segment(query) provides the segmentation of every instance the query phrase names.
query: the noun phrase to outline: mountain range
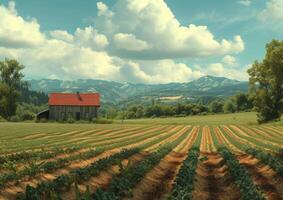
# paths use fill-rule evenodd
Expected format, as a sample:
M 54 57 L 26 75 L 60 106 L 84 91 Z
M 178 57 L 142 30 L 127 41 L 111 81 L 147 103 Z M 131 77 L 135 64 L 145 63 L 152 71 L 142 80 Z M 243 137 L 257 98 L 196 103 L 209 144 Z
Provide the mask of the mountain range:
M 221 97 L 230 96 L 238 92 L 248 92 L 248 82 L 243 82 L 222 77 L 209 76 L 205 76 L 191 82 L 181 83 L 155 84 L 123 83 L 102 80 L 82 79 L 71 81 L 55 80 L 51 79 L 33 80 L 29 81 L 31 90 L 43 92 L 47 94 L 54 92 L 61 92 L 65 93 L 70 92 L 72 93 L 77 92 L 99 92 L 103 102 L 109 102 L 113 103 L 126 100 L 130 98 L 158 98 L 167 99 L 189 98 L 205 96 L 219 96 Z

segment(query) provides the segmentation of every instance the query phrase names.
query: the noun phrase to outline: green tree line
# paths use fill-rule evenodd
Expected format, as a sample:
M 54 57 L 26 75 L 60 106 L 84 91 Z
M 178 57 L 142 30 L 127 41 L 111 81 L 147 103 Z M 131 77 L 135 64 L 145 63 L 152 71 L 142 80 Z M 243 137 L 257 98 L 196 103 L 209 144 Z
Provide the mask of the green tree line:
M 132 119 L 143 118 L 166 117 L 171 117 L 173 116 L 178 117 L 198 115 L 203 115 L 221 113 L 230 113 L 246 111 L 251 111 L 253 107 L 252 102 L 248 94 L 243 93 L 239 93 L 227 99 L 214 98 L 208 104 L 187 102 L 172 104 L 167 104 L 153 101 L 152 105 L 138 105 L 126 106 L 125 105 L 126 109 L 120 109 L 115 106 L 109 106 L 105 108 L 100 112 L 104 117 L 112 119 L 118 118 L 119 119 Z

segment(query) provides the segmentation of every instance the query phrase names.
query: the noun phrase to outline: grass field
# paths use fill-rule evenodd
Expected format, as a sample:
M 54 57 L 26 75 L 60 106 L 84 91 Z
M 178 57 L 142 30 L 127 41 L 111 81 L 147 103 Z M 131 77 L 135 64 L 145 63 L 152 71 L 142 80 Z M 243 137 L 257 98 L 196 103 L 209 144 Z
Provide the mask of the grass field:
M 281 149 L 283 145 L 283 127 L 280 122 L 267 125 L 253 125 L 254 113 L 243 113 L 234 115 L 221 115 L 185 118 L 151 119 L 144 119 L 104 125 L 89 124 L 27 123 L 0 123 L 0 199 L 23 199 L 27 200 L 40 199 L 97 199 L 101 200 L 120 199 L 146 200 L 151 199 L 238 199 L 283 199 L 283 153 Z
M 244 113 L 222 114 L 209 115 L 199 116 L 179 117 L 157 118 L 153 118 L 130 120 L 124 120 L 124 123 L 131 124 L 180 124 L 201 125 L 221 125 L 225 124 L 229 125 L 233 124 L 240 125 L 257 125 L 257 120 L 256 113 L 254 112 L 242 112 Z M 278 122 L 274 122 L 271 124 L 276 125 L 283 125 L 283 121 Z M 119 121 L 116 121 L 116 123 L 121 123 L 120 119 Z

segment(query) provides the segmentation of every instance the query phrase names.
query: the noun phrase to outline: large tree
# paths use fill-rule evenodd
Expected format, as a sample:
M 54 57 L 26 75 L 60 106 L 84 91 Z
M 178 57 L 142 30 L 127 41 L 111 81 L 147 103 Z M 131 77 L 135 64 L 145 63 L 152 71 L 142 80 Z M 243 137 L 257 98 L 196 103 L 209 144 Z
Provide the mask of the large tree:
M 248 71 L 250 78 L 250 91 L 254 101 L 254 106 L 258 114 L 258 122 L 261 123 L 270 121 L 280 119 L 283 107 L 283 101 L 282 103 L 283 95 L 283 41 L 274 40 L 266 45 L 266 53 L 265 57 L 262 62 L 256 61 Z
M 18 61 L 14 60 L 5 59 L 5 61 L 0 62 L 0 115 L 7 119 L 15 114 L 17 106 L 17 101 L 19 100 L 21 88 L 26 86 L 26 82 L 22 80 L 24 76 L 21 71 L 24 69 L 24 66 L 19 63 Z

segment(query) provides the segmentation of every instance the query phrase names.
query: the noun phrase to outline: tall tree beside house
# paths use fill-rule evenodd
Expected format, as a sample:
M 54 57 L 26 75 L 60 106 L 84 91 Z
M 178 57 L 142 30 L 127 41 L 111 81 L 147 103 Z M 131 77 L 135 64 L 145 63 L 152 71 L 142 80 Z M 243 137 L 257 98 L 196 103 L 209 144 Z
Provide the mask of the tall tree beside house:
M 256 61 L 248 71 L 250 78 L 249 77 L 250 85 L 250 91 L 254 101 L 254 106 L 258 114 L 258 122 L 262 123 L 274 120 L 280 119 L 283 108 L 283 41 L 274 40 L 266 45 L 266 54 L 264 59 L 262 62 Z
M 27 86 L 26 82 L 22 80 L 24 76 L 21 71 L 24 69 L 24 66 L 19 63 L 19 62 L 15 60 L 5 59 L 5 61 L 1 61 L 0 64 L 0 115 L 5 118 L 8 119 L 15 114 L 17 107 L 17 103 L 19 99 L 20 95 L 20 92 L 21 88 Z

